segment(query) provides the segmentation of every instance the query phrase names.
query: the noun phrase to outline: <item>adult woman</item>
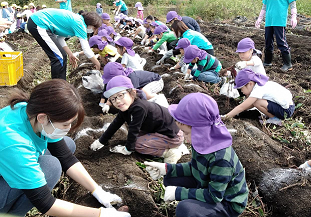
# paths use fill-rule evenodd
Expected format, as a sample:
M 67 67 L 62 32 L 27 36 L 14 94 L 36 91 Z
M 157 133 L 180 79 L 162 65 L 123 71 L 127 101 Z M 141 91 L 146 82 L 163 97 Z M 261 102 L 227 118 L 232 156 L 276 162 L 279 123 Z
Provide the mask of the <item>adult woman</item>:
M 119 12 L 125 15 L 128 15 L 128 9 L 124 1 L 122 0 L 116 0 L 115 6 L 116 4 L 117 8 L 116 13 L 117 16 Z
M 114 201 L 121 202 L 121 198 L 116 195 L 104 191 L 91 177 L 79 161 L 74 157 L 75 143 L 69 137 L 65 137 L 68 131 L 73 131 L 81 125 L 84 117 L 84 110 L 81 99 L 78 94 L 77 90 L 65 81 L 61 79 L 54 79 L 42 83 L 34 88 L 29 98 L 21 91 L 16 91 L 10 100 L 10 105 L 0 110 L 0 194 L 0 213 L 7 213 L 16 216 L 24 216 L 34 206 L 43 213 L 53 216 L 92 216 L 96 217 L 105 215 L 110 216 L 131 216 L 125 212 L 119 212 L 112 208 L 110 203 Z M 95 196 L 98 201 L 107 207 L 111 207 L 106 209 L 102 208 L 98 209 L 78 205 L 54 198 L 50 192 L 59 180 L 62 170 L 69 176 L 83 186 Z M 76 118 L 78 120 L 72 125 L 71 125 Z
M 100 64 L 89 46 L 87 38 L 87 33 L 88 31 L 92 32 L 101 26 L 102 21 L 96 12 L 91 12 L 81 13 L 83 15 L 75 14 L 67 10 L 51 9 L 46 9 L 35 13 L 30 17 L 27 26 L 29 31 L 48 56 L 51 62 L 51 70 L 52 78 L 59 78 L 66 79 L 67 57 L 67 53 L 70 62 L 75 69 L 77 65 L 78 58 L 75 57 L 65 42 L 66 37 L 74 36 L 78 37 L 85 55 L 94 63 L 97 70 L 100 70 Z

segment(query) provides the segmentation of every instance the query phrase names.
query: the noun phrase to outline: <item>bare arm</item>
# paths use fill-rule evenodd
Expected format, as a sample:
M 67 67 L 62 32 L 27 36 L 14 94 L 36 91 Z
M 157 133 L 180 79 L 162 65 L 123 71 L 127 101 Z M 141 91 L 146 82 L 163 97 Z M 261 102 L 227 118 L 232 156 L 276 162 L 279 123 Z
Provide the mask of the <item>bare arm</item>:
M 233 117 L 242 112 L 243 111 L 244 111 L 253 107 L 253 105 L 257 100 L 257 98 L 252 97 L 248 97 L 245 101 L 238 106 L 236 107 L 228 113 L 225 115 L 228 117 Z

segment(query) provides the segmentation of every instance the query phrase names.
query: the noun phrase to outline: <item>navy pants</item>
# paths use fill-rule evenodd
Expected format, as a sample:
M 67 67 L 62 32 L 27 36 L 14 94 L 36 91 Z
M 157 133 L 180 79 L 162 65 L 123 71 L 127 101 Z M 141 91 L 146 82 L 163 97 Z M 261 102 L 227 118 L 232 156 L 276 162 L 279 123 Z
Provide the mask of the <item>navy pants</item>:
M 0 180 L 0 216 L 5 213 L 17 217 L 21 216 L 25 216 L 28 211 L 33 208 L 33 205 L 26 196 L 23 191 L 19 189 L 11 188 L 3 178 L 1 175 Z M 60 163 L 58 159 L 50 154 L 48 149 L 44 155 L 39 156 L 38 162 L 45 176 L 47 184 L 51 191 L 55 186 L 59 180 L 62 172 L 62 168 Z M 76 146 L 73 140 L 65 135 L 64 139 L 66 143 L 70 150 L 74 153 L 76 149 Z
M 234 211 L 229 202 L 223 201 L 220 203 L 213 203 L 211 204 L 193 199 L 186 199 L 188 200 L 183 200 L 178 203 L 176 210 L 176 217 L 183 217 L 187 216 L 188 217 L 237 217 L 240 215 Z M 167 177 L 165 176 L 163 181 L 165 186 L 180 186 L 188 188 L 197 188 L 197 184 L 196 180 L 192 177 Z
M 283 53 L 285 54 L 289 54 L 290 50 L 286 40 L 285 27 L 277 26 L 268 26 L 270 27 L 265 27 L 265 48 L 266 52 L 268 52 L 272 53 L 274 48 L 273 41 L 274 43 L 274 36 L 275 36 L 278 49 Z

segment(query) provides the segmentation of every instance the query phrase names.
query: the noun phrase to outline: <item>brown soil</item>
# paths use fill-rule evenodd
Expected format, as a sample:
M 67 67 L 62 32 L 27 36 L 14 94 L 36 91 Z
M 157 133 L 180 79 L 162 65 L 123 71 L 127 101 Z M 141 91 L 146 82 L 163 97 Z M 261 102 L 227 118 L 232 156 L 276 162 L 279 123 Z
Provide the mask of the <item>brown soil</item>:
M 84 66 L 72 72 L 68 77 L 68 81 L 78 88 L 83 100 L 87 116 L 81 129 L 91 128 L 84 133 L 79 132 L 72 135 L 77 145 L 76 155 L 94 179 L 107 190 L 117 194 L 123 198 L 123 203 L 129 207 L 132 217 L 147 217 L 166 216 L 166 211 L 159 210 L 160 201 L 154 195 L 160 192 L 155 192 L 149 187 L 158 184 L 151 180 L 147 173 L 135 164 L 138 162 L 143 162 L 146 158 L 153 159 L 149 156 L 145 156 L 135 153 L 129 156 L 110 153 L 107 146 L 96 152 L 90 150 L 89 145 L 102 134 L 101 128 L 107 123 L 111 123 L 115 115 L 103 115 L 98 105 L 100 95 L 85 89 L 82 85 L 81 76 L 89 70 L 89 66 Z M 298 166 L 311 156 L 309 149 L 306 144 L 298 141 L 290 144 L 282 143 L 272 139 L 269 129 L 261 125 L 258 121 L 258 112 L 245 112 L 237 119 L 226 121 L 227 127 L 239 130 L 233 140 L 233 145 L 246 170 L 247 181 L 254 186 L 258 186 L 262 176 L 268 169 L 280 167 L 285 168 Z M 278 69 L 282 64 L 279 51 L 275 49 L 273 66 L 267 70 L 268 77 L 273 80 L 285 86 L 290 84 L 289 88 L 293 94 L 295 103 L 304 103 L 301 107 L 296 110 L 293 118 L 301 118 L 309 129 L 311 123 L 310 104 L 311 99 L 310 94 L 305 91 L 310 89 L 311 75 L 310 57 L 311 44 L 310 31 L 300 30 L 293 32 L 300 35 L 288 34 L 287 38 L 292 54 L 293 71 L 283 73 Z M 171 60 L 158 67 L 154 67 L 156 61 L 160 59 L 160 55 L 143 53 L 143 49 L 139 46 L 134 50 L 147 60 L 146 70 L 151 70 L 162 75 L 167 73 L 171 76 L 163 77 L 165 84 L 163 92 L 168 99 L 169 103 L 178 103 L 182 97 L 192 92 L 202 92 L 210 95 L 217 101 L 220 113 L 224 114 L 239 104 L 238 100 L 229 99 L 219 95 L 219 87 L 215 85 L 209 85 L 198 82 L 185 82 L 181 74 L 167 71 L 173 65 Z M 215 49 L 215 55 L 222 63 L 224 68 L 234 65 L 239 59 L 235 51 L 237 44 L 242 38 L 250 37 L 255 41 L 257 49 L 264 50 L 264 31 L 251 28 L 250 24 L 237 25 L 201 23 L 202 33 L 211 41 Z M 311 192 L 310 185 L 295 186 L 279 193 L 273 198 L 265 197 L 265 192 L 258 191 L 270 212 L 269 216 L 275 217 L 282 216 L 306 217 L 311 215 L 311 203 L 308 197 Z M 34 87 L 33 80 L 39 75 L 35 72 L 42 71 L 49 72 L 49 60 L 40 47 L 36 44 L 32 38 L 26 35 L 12 34 L 7 40 L 24 52 L 24 69 L 25 75 L 16 86 L 28 92 Z M 99 203 L 83 188 L 70 179 L 68 185 L 61 182 L 58 187 L 62 190 L 56 192 L 57 197 L 83 205 L 95 207 L 100 207 Z M 109 146 L 124 144 L 126 139 L 126 125 L 124 129 L 120 129 L 110 141 Z M 4 107 L 10 87 L 1 87 L 0 107 Z M 189 162 L 189 156 L 184 156 L 179 162 Z M 168 216 L 174 216 L 174 209 L 168 208 Z M 256 216 L 246 211 L 242 216 Z M 252 194 L 256 189 L 255 187 L 250 189 Z M 81 62 L 88 62 L 85 58 Z

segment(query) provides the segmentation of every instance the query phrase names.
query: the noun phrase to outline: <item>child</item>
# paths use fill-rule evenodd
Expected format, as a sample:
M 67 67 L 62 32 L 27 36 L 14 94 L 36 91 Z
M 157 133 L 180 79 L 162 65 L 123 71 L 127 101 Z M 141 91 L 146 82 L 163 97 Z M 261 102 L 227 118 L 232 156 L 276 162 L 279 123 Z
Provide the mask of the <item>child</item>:
M 193 80 L 197 80 L 206 82 L 215 83 L 219 83 L 221 87 L 225 80 L 225 78 L 220 78 L 219 75 L 219 71 L 221 70 L 222 66 L 219 60 L 215 57 L 209 54 L 205 51 L 200 49 L 195 45 L 189 45 L 184 51 L 184 63 L 189 64 L 188 70 L 185 76 L 185 79 L 188 79 L 190 76 L 190 72 L 193 77 Z M 197 65 L 197 69 L 193 69 L 193 68 L 195 64 Z
M 159 26 L 155 28 L 154 33 L 158 39 L 160 39 L 152 48 L 153 51 L 156 51 L 165 41 L 166 43 L 167 50 L 171 50 L 175 47 L 178 40 L 177 39 L 173 32 L 168 30 L 166 26 L 164 25 L 159 25 Z
M 256 28 L 260 28 L 260 24 L 266 13 L 265 32 L 265 53 L 264 66 L 271 66 L 273 57 L 273 46 L 274 36 L 275 36 L 278 47 L 281 52 L 282 57 L 283 61 L 283 65 L 280 69 L 284 72 L 292 69 L 290 50 L 286 40 L 285 30 L 287 22 L 287 14 L 289 4 L 291 9 L 291 24 L 292 28 L 295 28 L 297 24 L 297 15 L 296 0 L 280 0 L 276 1 L 272 0 L 263 0 L 263 6 L 255 25 Z
M 220 118 L 217 104 L 213 98 L 203 93 L 191 93 L 183 98 L 178 105 L 170 105 L 168 109 L 170 114 L 174 117 L 178 127 L 184 132 L 185 140 L 191 144 L 192 154 L 191 161 L 187 163 L 175 164 L 152 162 L 145 162 L 146 169 L 154 180 L 165 174 L 164 179 L 165 190 L 164 201 L 171 201 L 175 200 L 182 201 L 177 204 L 176 213 L 176 217 L 192 217 L 196 216 L 223 217 L 238 217 L 246 207 L 248 198 L 248 189 L 245 177 L 245 171 L 241 163 L 232 146 L 232 138 L 226 127 Z
M 103 11 L 101 3 L 97 3 L 96 6 L 96 12 L 100 17 L 103 13 Z
M 136 19 L 135 22 L 135 24 L 137 27 L 134 33 L 131 33 L 130 36 L 135 39 L 137 37 L 143 39 L 145 36 L 146 32 L 146 28 L 145 28 L 142 20 L 138 19 Z
M 174 48 L 179 50 L 182 56 L 180 59 L 180 61 L 174 66 L 169 69 L 172 70 L 173 70 L 181 68 L 181 71 L 185 74 L 186 74 L 188 67 L 186 63 L 184 63 L 184 49 L 186 49 L 189 45 L 190 47 L 190 42 L 187 38 L 183 38 L 178 41 L 178 45 Z M 159 60 L 161 62 L 163 58 L 163 64 L 165 57 L 165 55 Z M 157 63 L 158 65 L 158 62 Z
M 256 73 L 264 75 L 266 75 L 266 72 L 264 68 L 263 64 L 261 60 L 257 55 L 254 42 L 252 39 L 248 38 L 243 38 L 238 44 L 236 52 L 238 53 L 241 60 L 241 61 L 236 64 L 235 66 L 240 70 L 244 68 L 249 69 Z
M 279 84 L 272 81 L 268 81 L 268 77 L 264 75 L 255 73 L 249 69 L 242 69 L 237 75 L 235 82 L 236 84 L 234 88 L 239 89 L 247 96 L 246 100 L 227 114 L 226 117 L 233 117 L 238 114 L 245 110 L 255 107 L 261 112 L 265 114 L 269 118 L 265 123 L 270 123 L 278 125 L 281 125 L 283 119 L 288 118 L 292 116 L 295 109 L 295 106 L 292 99 L 292 95 L 289 90 Z
M 108 44 L 110 44 L 114 46 L 115 46 L 115 45 L 114 41 L 119 39 L 120 37 L 121 39 L 121 35 L 115 32 L 115 31 L 112 26 L 108 26 L 104 29 L 106 30 L 108 35 L 114 40 Z
M 27 24 L 27 17 L 26 15 L 23 19 L 23 21 L 20 25 L 20 28 L 16 31 L 19 32 L 24 32 L 28 33 Z
M 143 10 L 144 10 L 141 2 L 137 2 L 135 5 L 135 8 L 137 8 L 137 19 L 139 19 L 143 20 L 144 19 Z
M 103 24 L 106 24 L 106 26 L 112 26 L 112 24 L 110 22 L 110 18 L 109 14 L 105 13 L 104 12 L 101 16 Z
M 29 3 L 29 7 L 31 12 L 34 13 L 37 11 L 35 6 L 34 3 Z
M 178 127 L 166 108 L 155 103 L 144 100 L 136 96 L 136 90 L 128 77 L 122 76 L 116 76 L 109 81 L 104 95 L 119 111 L 117 116 L 104 133 L 98 140 L 94 141 L 90 148 L 93 150 L 97 150 L 103 147 L 120 127 L 127 121 L 128 127 L 128 134 L 125 146 L 119 145 L 111 149 L 111 152 L 122 153 L 120 154 L 129 155 L 135 151 L 140 153 L 164 158 L 164 162 L 176 163 L 181 158 L 181 152 L 178 148 L 183 142 L 183 134 Z
M 188 28 L 194 31 L 200 32 L 200 27 L 196 20 L 193 19 L 193 18 L 185 16 L 181 17 L 182 16 L 178 15 L 176 11 L 169 11 L 167 14 L 166 19 L 167 17 L 166 23 L 171 24 L 176 20 L 182 21 Z
M 122 56 L 122 59 L 121 64 L 126 68 L 132 68 L 134 71 L 139 70 L 143 70 L 144 64 L 145 66 L 146 61 L 143 57 L 142 59 L 137 53 L 136 55 L 134 50 L 132 50 L 133 42 L 130 38 L 124 37 L 122 37 L 116 41 L 115 42 L 117 49 L 118 53 Z

